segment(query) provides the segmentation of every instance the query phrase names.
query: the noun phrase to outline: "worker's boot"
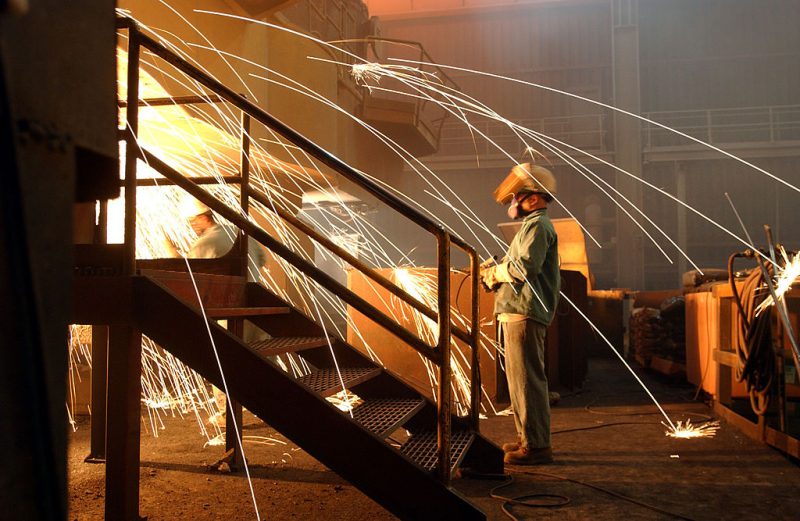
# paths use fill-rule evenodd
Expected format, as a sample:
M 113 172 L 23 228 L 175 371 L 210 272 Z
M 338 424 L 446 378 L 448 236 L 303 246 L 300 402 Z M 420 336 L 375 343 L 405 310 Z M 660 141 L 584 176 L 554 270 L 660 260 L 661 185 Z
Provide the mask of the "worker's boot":
M 515 451 L 519 450 L 520 446 L 521 446 L 521 442 L 519 440 L 515 442 L 506 443 L 502 445 L 502 449 L 504 453 L 512 452 Z
M 504 462 L 511 465 L 540 465 L 552 463 L 553 461 L 552 449 L 550 447 L 540 448 L 536 448 L 520 447 L 518 450 L 505 453 Z

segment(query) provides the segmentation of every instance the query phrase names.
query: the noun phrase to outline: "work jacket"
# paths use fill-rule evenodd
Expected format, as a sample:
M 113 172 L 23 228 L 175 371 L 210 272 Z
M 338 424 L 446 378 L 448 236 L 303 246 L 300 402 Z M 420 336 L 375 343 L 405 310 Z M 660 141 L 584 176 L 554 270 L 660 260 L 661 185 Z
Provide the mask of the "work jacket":
M 549 325 L 553 318 L 558 300 L 560 285 L 560 277 L 557 238 L 554 228 L 544 208 L 533 212 L 523 219 L 521 228 L 514 237 L 502 262 L 503 268 L 513 282 L 503 282 L 496 292 L 494 313 L 522 315 L 542 324 Z

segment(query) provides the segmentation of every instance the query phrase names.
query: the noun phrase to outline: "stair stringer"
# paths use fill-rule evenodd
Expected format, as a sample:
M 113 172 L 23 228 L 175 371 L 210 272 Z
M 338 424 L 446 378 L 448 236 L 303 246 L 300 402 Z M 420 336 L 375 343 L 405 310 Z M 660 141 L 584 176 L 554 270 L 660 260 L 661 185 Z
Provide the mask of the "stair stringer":
M 384 441 L 360 426 L 346 415 L 296 381 L 289 375 L 251 350 L 235 336 L 212 322 L 210 327 L 221 365 L 225 371 L 228 390 L 231 396 L 253 413 L 388 510 L 403 519 L 485 519 L 485 514 L 455 490 L 440 483 L 434 475 L 425 471 Z M 136 275 L 133 279 L 133 318 L 136 326 L 145 334 L 218 387 L 224 387 L 202 316 L 157 282 L 146 277 Z

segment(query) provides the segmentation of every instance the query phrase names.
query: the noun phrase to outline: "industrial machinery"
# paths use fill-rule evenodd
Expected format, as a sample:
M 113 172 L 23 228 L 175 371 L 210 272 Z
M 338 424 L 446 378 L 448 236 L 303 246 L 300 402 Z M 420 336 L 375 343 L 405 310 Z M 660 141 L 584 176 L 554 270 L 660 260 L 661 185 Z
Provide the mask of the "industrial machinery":
M 800 381 L 798 377 L 797 335 L 800 312 L 800 290 L 788 289 L 796 276 L 796 255 L 774 246 L 768 233 L 769 249 L 762 251 L 749 250 L 731 255 L 728 268 L 729 280 L 706 283 L 687 291 L 686 299 L 687 374 L 689 381 L 697 385 L 713 397 L 715 411 L 753 438 L 763 441 L 795 457 L 800 457 Z M 735 271 L 735 261 L 746 259 L 757 265 L 743 271 Z

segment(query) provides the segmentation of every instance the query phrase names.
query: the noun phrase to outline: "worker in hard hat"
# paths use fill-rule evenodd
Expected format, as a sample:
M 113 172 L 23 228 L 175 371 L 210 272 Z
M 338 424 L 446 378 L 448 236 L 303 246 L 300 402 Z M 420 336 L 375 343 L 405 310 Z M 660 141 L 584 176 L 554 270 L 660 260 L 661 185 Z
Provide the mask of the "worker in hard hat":
M 483 269 L 481 274 L 483 285 L 496 292 L 494 312 L 497 316 L 501 336 L 505 351 L 505 366 L 518 441 L 503 445 L 506 463 L 516 465 L 534 465 L 550 463 L 553 459 L 550 441 L 550 415 L 549 392 L 545 369 L 545 332 L 553 318 L 559 295 L 560 281 L 557 236 L 546 210 L 556 192 L 556 180 L 550 171 L 532 163 L 523 163 L 515 166 L 493 194 L 498 204 L 509 204 L 508 215 L 515 220 L 522 220 L 522 226 L 512 240 L 507 253 L 500 263 Z
M 213 212 L 206 205 L 193 197 L 184 201 L 182 211 L 187 217 L 190 225 L 198 237 L 187 254 L 187 258 L 218 258 L 229 252 L 233 246 L 235 234 L 233 230 L 216 222 Z M 266 264 L 266 256 L 264 250 L 256 241 L 249 239 L 248 244 L 248 280 L 257 280 L 259 271 Z M 212 392 L 220 412 L 214 415 L 210 421 L 220 427 L 225 427 L 226 421 L 226 396 L 222 390 L 212 385 Z M 257 339 L 265 333 L 245 321 L 243 335 L 245 341 Z

